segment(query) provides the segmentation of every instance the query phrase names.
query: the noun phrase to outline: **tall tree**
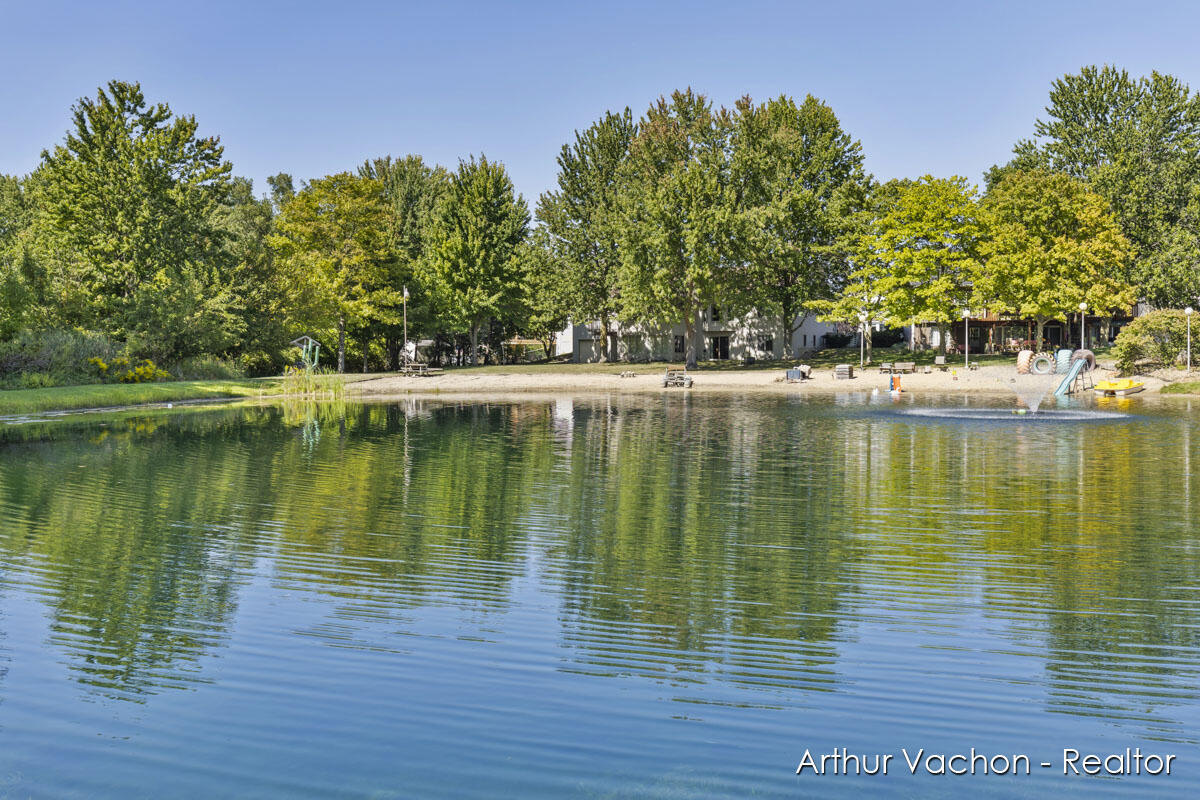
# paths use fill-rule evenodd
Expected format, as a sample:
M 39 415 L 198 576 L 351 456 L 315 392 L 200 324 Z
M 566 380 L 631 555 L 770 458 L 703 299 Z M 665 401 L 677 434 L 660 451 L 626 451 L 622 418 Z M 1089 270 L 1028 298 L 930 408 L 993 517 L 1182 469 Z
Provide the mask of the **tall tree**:
M 399 288 L 391 282 L 393 253 L 389 245 L 389 210 L 381 181 L 344 172 L 313 181 L 284 204 L 276 222 L 277 233 L 270 238 L 292 292 L 291 305 L 299 323 L 336 328 L 338 372 L 345 372 L 346 334 L 348 325 L 360 328 L 375 320 L 395 322 L 395 308 L 399 308 Z
M 600 321 L 607 343 L 602 355 L 604 361 L 615 357 L 617 333 L 610 326 L 619 311 L 619 234 L 620 218 L 617 212 L 619 173 L 637 129 L 627 107 L 622 113 L 610 112 L 583 132 L 576 132 L 574 144 L 564 145 L 557 159 L 559 170 L 557 180 L 558 190 L 543 194 L 538 202 L 537 216 L 547 233 L 561 270 L 560 280 L 568 288 L 569 314 L 578 322 Z
M 426 256 L 421 262 L 420 277 L 433 294 L 439 307 L 451 323 L 470 334 L 472 364 L 479 364 L 479 335 L 482 327 L 491 320 L 498 320 L 513 312 L 521 301 L 523 287 L 521 262 L 517 248 L 526 237 L 530 216 L 525 200 L 517 194 L 503 165 L 482 157 L 460 162 L 458 170 L 454 173 L 429 227 Z
M 166 104 L 148 105 L 139 84 L 112 81 L 93 98 L 83 98 L 73 107 L 73 124 L 63 144 L 43 153 L 36 179 L 36 227 L 40 246 L 54 272 L 52 281 L 63 322 L 90 327 L 132 341 L 139 349 L 163 357 L 221 351 L 237 338 L 236 311 L 212 255 L 219 250 L 220 233 L 213 225 L 213 212 L 227 191 L 230 168 L 217 137 L 200 137 L 194 116 L 174 116 Z
M 737 103 L 734 140 L 734 173 L 749 220 L 746 259 L 752 268 L 755 308 L 782 316 L 786 354 L 791 357 L 793 335 L 805 319 L 811 301 L 831 298 L 851 268 L 844 249 L 837 246 L 851 215 L 863 205 L 870 181 L 864 172 L 861 145 L 844 132 L 832 108 L 810 95 L 799 105 L 786 95 L 755 106 L 748 96 Z
M 873 233 L 878 222 L 896 203 L 900 192 L 910 186 L 912 181 L 895 180 L 871 187 L 861 206 L 841 218 L 841 232 L 833 246 L 849 268 L 834 285 L 835 296 L 829 298 L 812 300 L 808 305 L 817 314 L 819 320 L 859 325 L 865 315 L 867 322 L 864 332 L 868 362 L 871 357 L 871 323 L 878 322 L 897 323 L 889 315 L 886 299 L 880 292 L 879 286 L 889 275 L 892 266 L 875 248 Z
M 30 232 L 33 211 L 21 180 L 12 176 L 0 175 L 0 341 L 9 338 L 21 330 L 36 312 L 36 286 L 40 277 L 31 253 Z
M 981 211 L 990 235 L 981 248 L 987 266 L 977 274 L 973 291 L 977 300 L 991 308 L 1033 318 L 1037 324 L 1036 341 L 1042 342 L 1045 323 L 1053 319 L 1066 319 L 1085 300 L 1094 313 L 1103 314 L 1131 307 L 1136 300 L 1133 288 L 1118 278 L 1133 252 L 1102 197 L 1087 190 L 1084 184 L 1065 175 L 1037 172 L 1010 172 L 987 195 Z
M 547 357 L 553 357 L 553 338 L 567 323 L 577 305 L 577 298 L 570 283 L 562 279 L 567 270 L 562 264 L 548 232 L 544 226 L 538 226 L 521 246 L 519 251 L 524 283 L 524 316 L 521 327 L 527 334 L 537 338 L 542 342 Z
M 288 339 L 286 328 L 286 284 L 279 272 L 269 238 L 274 233 L 275 209 L 271 200 L 254 196 L 252 180 L 245 178 L 232 178 L 226 197 L 214 212 L 214 223 L 221 233 L 224 281 L 236 296 L 235 307 L 240 311 L 242 336 L 235 345 L 255 371 L 276 371 L 282 360 L 282 352 Z
M 728 111 L 715 111 L 707 98 L 688 89 L 657 100 L 641 121 L 622 170 L 620 248 L 621 306 L 625 317 L 652 323 L 685 323 L 687 343 L 686 365 L 694 368 L 703 349 L 703 310 L 715 303 L 734 310 L 746 305 L 746 265 L 739 258 L 737 240 L 745 228 L 731 174 L 730 143 L 732 124 Z
M 886 318 L 890 324 L 929 322 L 936 324 L 943 349 L 947 346 L 946 326 L 959 318 L 971 297 L 971 287 L 979 268 L 979 247 L 983 234 L 975 190 L 961 176 L 945 179 L 926 176 L 917 181 L 900 183 L 892 189 L 892 202 L 872 223 L 862 245 L 870 257 L 888 265 L 874 285 Z
M 1122 277 L 1137 285 L 1146 298 L 1156 304 L 1180 303 L 1187 287 L 1156 273 L 1161 262 L 1155 257 L 1165 249 L 1184 216 L 1200 175 L 1200 96 L 1175 77 L 1154 72 L 1149 77 L 1133 78 L 1125 71 L 1110 66 L 1090 66 L 1053 82 L 1046 120 L 1036 121 L 1034 138 L 1017 143 L 1010 166 L 993 170 L 990 183 L 998 181 L 1006 169 L 1057 171 L 1083 181 L 1108 202 L 1123 232 L 1134 248 L 1135 257 L 1127 261 Z
M 359 176 L 377 179 L 382 183 L 384 198 L 390 209 L 389 246 L 395 254 L 392 285 L 410 290 L 406 308 L 393 309 L 397 316 L 403 318 L 407 310 L 407 325 L 409 333 L 430 329 L 433 322 L 433 309 L 429 290 L 419 280 L 419 264 L 426 257 L 428 230 L 439 202 L 446 192 L 449 176 L 444 168 L 427 166 L 420 156 L 410 155 L 398 159 L 389 156 L 368 161 L 359 168 Z M 405 335 L 403 322 L 396 324 L 383 324 L 378 332 L 383 336 L 388 369 L 396 369 L 401 342 Z

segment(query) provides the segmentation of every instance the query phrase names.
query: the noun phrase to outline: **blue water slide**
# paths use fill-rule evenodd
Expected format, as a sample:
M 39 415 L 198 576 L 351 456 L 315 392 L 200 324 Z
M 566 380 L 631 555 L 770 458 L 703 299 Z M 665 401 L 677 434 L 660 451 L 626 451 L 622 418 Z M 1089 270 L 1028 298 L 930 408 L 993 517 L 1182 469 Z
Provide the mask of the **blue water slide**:
M 1068 393 L 1073 382 L 1081 371 L 1087 367 L 1088 363 L 1086 359 L 1082 358 L 1074 360 L 1071 365 L 1069 370 L 1055 391 L 1054 396 L 1062 396 Z

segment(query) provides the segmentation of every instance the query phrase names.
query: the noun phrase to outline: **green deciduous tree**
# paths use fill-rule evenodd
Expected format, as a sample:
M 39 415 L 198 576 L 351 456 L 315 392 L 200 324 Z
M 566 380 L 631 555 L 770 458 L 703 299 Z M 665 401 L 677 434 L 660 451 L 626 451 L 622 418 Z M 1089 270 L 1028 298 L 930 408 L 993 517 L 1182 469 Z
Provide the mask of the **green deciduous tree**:
M 503 165 L 482 157 L 460 162 L 434 215 L 428 230 L 427 251 L 420 264 L 419 277 L 432 293 L 439 310 L 452 325 L 471 334 L 472 364 L 479 364 L 479 333 L 488 320 L 499 320 L 514 312 L 521 302 L 524 285 L 518 247 L 526 237 L 530 216 L 524 198 L 517 194 Z
M 563 280 L 563 275 L 569 271 L 562 263 L 546 228 L 539 225 L 521 246 L 518 252 L 524 279 L 525 314 L 520 327 L 529 335 L 537 338 L 542 342 L 547 356 L 553 356 L 553 343 L 555 334 L 564 328 L 575 309 L 577 300 L 570 283 Z
M 1062 174 L 1012 171 L 993 187 L 983 203 L 983 216 L 990 235 L 981 248 L 987 264 L 978 274 L 974 288 L 976 301 L 996 310 L 1010 312 L 1034 319 L 1037 325 L 1036 341 L 1041 342 L 1045 323 L 1053 319 L 1065 319 L 1085 300 L 1094 313 L 1104 314 L 1131 307 L 1135 301 L 1134 290 L 1119 279 L 1132 251 L 1103 199 L 1080 182 Z
M 961 177 L 945 179 L 926 176 L 915 182 L 901 182 L 888 189 L 890 203 L 873 219 L 861 244 L 863 262 L 876 261 L 886 266 L 873 284 L 887 323 L 932 322 L 937 326 L 943 348 L 947 345 L 946 325 L 960 318 L 971 297 L 971 287 L 979 267 L 979 247 L 983 234 L 975 190 Z
M 399 159 L 389 157 L 373 159 L 359 168 L 359 175 L 379 180 L 382 184 L 385 201 L 390 208 L 388 236 L 389 246 L 394 253 L 393 285 L 409 289 L 407 308 L 408 330 L 410 334 L 432 330 L 434 314 L 430 292 L 419 280 L 419 265 L 427 254 L 427 234 L 438 204 L 447 191 L 449 176 L 444 168 L 427 166 L 420 156 L 409 155 Z M 383 336 L 387 367 L 396 369 L 404 325 L 383 323 L 376 332 Z M 394 310 L 399 317 L 403 316 L 404 308 Z
M 1019 141 L 1009 168 L 1058 171 L 1083 181 L 1108 202 L 1124 234 L 1134 247 L 1135 257 L 1127 261 L 1122 277 L 1138 286 L 1144 296 L 1154 304 L 1179 303 L 1187 287 L 1157 272 L 1163 263 L 1155 257 L 1169 246 L 1169 239 L 1179 226 L 1200 177 L 1200 97 L 1178 78 L 1154 72 L 1148 77 L 1132 78 L 1124 69 L 1091 66 L 1053 82 L 1046 120 L 1037 120 L 1034 139 Z M 998 181 L 1005 169 L 994 169 L 991 182 Z
M 289 288 L 292 311 L 301 328 L 308 324 L 337 329 L 337 371 L 345 372 L 346 334 L 348 325 L 361 329 L 373 320 L 395 323 L 400 291 L 392 279 L 394 252 L 389 245 L 390 211 L 381 181 L 344 172 L 314 181 L 285 202 L 276 221 L 277 233 L 270 238 Z
M 557 191 L 545 193 L 539 200 L 537 216 L 547 233 L 561 270 L 559 281 L 567 290 L 564 295 L 569 302 L 568 312 L 577 322 L 600 321 L 607 343 L 601 359 L 615 358 L 616 332 L 611 330 L 611 322 L 619 312 L 619 243 L 621 219 L 618 210 L 619 171 L 628 155 L 630 145 L 637 129 L 627 107 L 622 113 L 610 112 L 583 132 L 576 132 L 575 143 L 563 146 L 558 158 Z
M 744 254 L 752 272 L 752 300 L 757 310 L 782 316 L 786 354 L 791 355 L 793 334 L 802 322 L 812 300 L 830 299 L 851 268 L 844 249 L 837 245 L 853 213 L 862 207 L 870 181 L 864 172 L 861 145 L 844 132 L 832 108 L 810 95 L 799 106 L 786 95 L 757 106 L 747 97 L 739 101 L 734 119 L 733 172 L 748 222 Z
M 620 251 L 621 304 L 625 318 L 652 323 L 685 323 L 687 339 L 686 366 L 694 367 L 703 348 L 701 323 L 704 309 L 712 303 L 735 309 L 746 305 L 746 277 L 749 272 L 737 242 L 744 241 L 745 218 L 739 213 L 738 195 L 732 179 L 730 148 L 732 123 L 726 110 L 714 111 L 709 100 L 689 89 L 658 100 L 647 112 L 630 147 L 630 154 L 622 169 Z
M 83 98 L 73 107 L 73 124 L 63 144 L 42 153 L 42 164 L 33 181 L 36 208 L 35 225 L 40 253 L 50 271 L 50 297 L 63 323 L 86 326 L 129 340 L 133 348 L 163 358 L 224 350 L 238 339 L 236 297 L 228 291 L 215 256 L 220 250 L 220 231 L 213 225 L 213 213 L 227 191 L 230 170 L 217 137 L 199 137 L 193 116 L 174 117 L 167 104 L 148 105 L 139 84 L 112 81 L 93 98 Z
M 31 251 L 30 236 L 32 213 L 28 195 L 21 181 L 15 177 L 0 174 L 0 341 L 11 338 L 35 315 L 36 287 L 39 276 Z

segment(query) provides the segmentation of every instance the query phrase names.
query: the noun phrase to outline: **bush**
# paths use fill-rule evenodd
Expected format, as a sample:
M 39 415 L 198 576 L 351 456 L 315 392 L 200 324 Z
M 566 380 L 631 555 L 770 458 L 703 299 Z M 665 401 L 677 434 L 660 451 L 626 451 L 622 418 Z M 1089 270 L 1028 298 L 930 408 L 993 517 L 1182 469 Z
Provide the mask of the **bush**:
M 1137 318 L 1123 328 L 1117 338 L 1112 351 L 1120 371 L 1127 374 L 1134 372 L 1140 363 L 1148 363 L 1168 367 L 1177 361 L 1187 345 L 1187 321 L 1183 312 L 1176 310 L 1157 310 Z
M 45 331 L 24 331 L 9 341 L 0 343 L 0 385 L 25 387 L 24 376 L 35 373 L 42 376 L 33 380 L 51 385 L 94 383 L 98 377 L 88 363 L 91 357 L 109 361 L 120 348 L 117 344 L 102 334 L 78 330 L 49 330 Z
M 824 347 L 836 349 L 846 347 L 855 336 L 852 334 L 844 334 L 831 332 L 823 335 Z
M 138 383 L 153 382 L 170 379 L 170 374 L 160 369 L 150 359 L 143 359 L 140 364 L 132 364 L 128 358 L 122 356 L 114 359 L 110 362 L 105 362 L 102 358 L 94 357 L 87 360 L 95 375 L 103 382 Z
M 245 371 L 238 361 L 210 356 L 197 356 L 184 359 L 172 367 L 171 371 L 177 380 L 235 380 L 245 377 Z
M 871 337 L 872 347 L 885 348 L 891 347 L 897 344 L 904 344 L 906 341 L 906 332 L 901 328 L 894 328 L 873 332 Z

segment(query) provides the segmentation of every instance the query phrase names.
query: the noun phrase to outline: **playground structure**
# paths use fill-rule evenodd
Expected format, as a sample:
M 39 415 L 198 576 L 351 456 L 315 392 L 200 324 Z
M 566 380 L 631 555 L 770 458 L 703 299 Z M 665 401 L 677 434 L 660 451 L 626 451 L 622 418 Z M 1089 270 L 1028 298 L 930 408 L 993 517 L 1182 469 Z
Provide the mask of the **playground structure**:
M 300 363 L 296 364 L 297 368 L 303 367 L 306 371 L 311 372 L 315 369 L 319 361 L 320 345 L 316 340 L 309 336 L 305 335 L 290 342 L 291 346 L 300 348 L 301 352 L 301 356 Z

